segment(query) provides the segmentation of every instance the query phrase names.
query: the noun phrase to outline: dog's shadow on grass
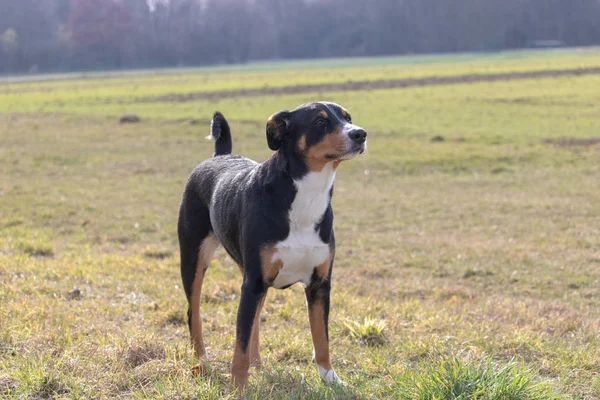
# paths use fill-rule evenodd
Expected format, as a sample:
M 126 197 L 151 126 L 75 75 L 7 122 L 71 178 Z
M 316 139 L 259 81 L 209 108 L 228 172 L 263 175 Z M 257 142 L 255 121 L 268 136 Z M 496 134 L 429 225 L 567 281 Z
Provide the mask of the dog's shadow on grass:
M 290 399 L 299 400 L 312 399 L 316 400 L 325 399 L 361 399 L 366 398 L 356 392 L 351 385 L 330 385 L 326 384 L 319 379 L 316 372 L 304 373 L 297 371 L 292 372 L 278 369 L 265 369 L 258 371 L 254 371 L 255 377 L 241 395 L 242 399 Z
M 316 375 L 308 377 L 307 374 L 297 371 L 292 372 L 281 369 L 271 369 L 253 370 L 251 379 L 246 387 L 241 390 L 233 388 L 228 374 L 224 374 L 212 368 L 209 373 L 201 376 L 196 379 L 208 380 L 213 384 L 220 386 L 222 395 L 231 394 L 235 398 L 249 400 L 282 399 L 300 400 L 309 399 L 319 400 L 324 399 L 367 399 L 362 395 L 356 392 L 351 385 L 328 385 L 321 381 Z

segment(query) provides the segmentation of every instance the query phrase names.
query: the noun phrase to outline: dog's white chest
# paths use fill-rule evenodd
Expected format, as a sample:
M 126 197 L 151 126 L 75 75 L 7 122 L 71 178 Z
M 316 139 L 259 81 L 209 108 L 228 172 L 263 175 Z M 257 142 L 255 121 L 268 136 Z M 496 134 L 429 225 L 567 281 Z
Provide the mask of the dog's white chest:
M 329 163 L 321 172 L 311 172 L 302 179 L 294 182 L 297 190 L 296 196 L 289 211 L 290 232 L 287 238 L 274 246 L 276 250 L 271 261 L 281 260 L 282 266 L 277 276 L 273 282 L 273 287 L 280 288 L 299 282 L 304 285 L 308 285 L 315 268 L 330 258 L 330 245 L 322 241 L 315 227 L 321 220 L 328 206 L 330 198 L 330 192 L 335 176 L 335 172 L 333 168 L 333 163 Z
M 273 283 L 273 287 L 280 288 L 300 282 L 305 286 L 309 284 L 315 267 L 326 261 L 329 257 L 330 252 L 329 245 L 322 242 L 317 233 L 312 228 L 312 232 L 301 232 L 291 233 L 286 240 L 279 243 L 275 246 L 276 251 L 273 256 L 273 261 L 280 260 L 283 265 Z

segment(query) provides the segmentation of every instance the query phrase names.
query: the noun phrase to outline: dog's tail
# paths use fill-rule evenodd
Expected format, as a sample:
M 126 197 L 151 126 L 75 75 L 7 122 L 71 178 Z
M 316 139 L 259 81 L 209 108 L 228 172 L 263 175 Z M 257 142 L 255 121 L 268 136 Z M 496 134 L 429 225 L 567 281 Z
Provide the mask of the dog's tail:
M 229 125 L 223 114 L 218 111 L 214 113 L 211 123 L 210 130 L 210 135 L 206 137 L 206 139 L 215 141 L 215 151 L 213 156 L 225 155 L 232 153 L 232 139 Z

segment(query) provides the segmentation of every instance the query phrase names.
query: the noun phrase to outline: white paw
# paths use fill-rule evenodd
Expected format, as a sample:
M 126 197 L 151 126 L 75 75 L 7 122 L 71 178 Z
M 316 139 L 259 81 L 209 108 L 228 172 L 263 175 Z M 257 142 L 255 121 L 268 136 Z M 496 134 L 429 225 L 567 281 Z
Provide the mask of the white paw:
M 326 383 L 329 384 L 333 384 L 343 386 L 347 386 L 347 384 L 339 378 L 333 369 L 328 370 L 318 365 L 317 366 L 321 379 Z

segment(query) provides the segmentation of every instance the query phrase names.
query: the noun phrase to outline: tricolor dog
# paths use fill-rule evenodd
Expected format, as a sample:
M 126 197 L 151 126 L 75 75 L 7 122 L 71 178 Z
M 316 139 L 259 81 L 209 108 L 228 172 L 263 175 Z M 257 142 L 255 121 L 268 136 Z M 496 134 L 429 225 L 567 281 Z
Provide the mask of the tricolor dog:
M 221 244 L 243 272 L 240 303 L 237 315 L 236 339 L 231 370 L 233 383 L 241 387 L 247 383 L 249 366 L 260 365 L 259 346 L 260 315 L 268 288 L 285 289 L 299 281 L 305 288 L 315 359 L 320 377 L 328 383 L 341 383 L 330 362 L 328 336 L 331 278 L 335 248 L 331 200 L 336 170 L 341 162 L 365 152 L 367 133 L 361 127 L 354 125 L 348 112 L 338 104 L 319 102 L 302 105 L 292 111 L 281 111 L 268 118 L 266 129 L 267 142 L 273 154 L 266 162 L 259 163 L 231 153 L 232 147 L 230 128 L 222 113 L 216 112 L 212 120 L 210 138 L 216 141 L 214 156 L 198 165 L 191 174 L 184 190 L 178 222 L 182 280 L 188 302 L 188 324 L 196 355 L 201 361 L 205 356 L 200 309 L 201 290 L 205 273 L 215 249 Z

